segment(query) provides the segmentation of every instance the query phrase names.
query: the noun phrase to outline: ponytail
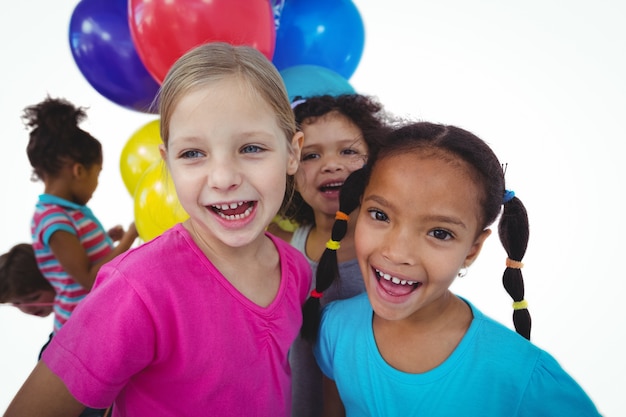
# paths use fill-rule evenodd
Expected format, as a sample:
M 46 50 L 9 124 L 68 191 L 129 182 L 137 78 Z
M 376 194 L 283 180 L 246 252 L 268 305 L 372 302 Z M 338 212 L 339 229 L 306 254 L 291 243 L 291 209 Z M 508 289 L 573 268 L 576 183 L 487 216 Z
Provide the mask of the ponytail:
M 353 212 L 359 205 L 361 196 L 365 187 L 367 175 L 367 168 L 362 168 L 352 173 L 345 181 L 340 191 L 339 202 L 339 210 L 336 215 L 331 234 L 331 239 L 326 243 L 326 247 L 319 261 L 316 272 L 315 286 L 303 307 L 303 324 L 301 330 L 301 336 L 313 344 L 317 338 L 320 321 L 320 299 L 326 291 L 339 276 L 337 253 L 341 241 L 346 235 L 348 228 L 348 214 Z
M 516 331 L 526 339 L 530 339 L 531 325 L 531 319 L 524 296 L 524 284 L 521 269 L 523 265 L 521 261 L 525 254 L 529 237 L 529 224 L 526 210 L 523 204 L 511 191 L 506 191 L 504 201 L 504 209 L 498 227 L 500 240 L 507 254 L 506 268 L 503 275 L 503 285 L 506 290 L 513 300 L 513 321 Z

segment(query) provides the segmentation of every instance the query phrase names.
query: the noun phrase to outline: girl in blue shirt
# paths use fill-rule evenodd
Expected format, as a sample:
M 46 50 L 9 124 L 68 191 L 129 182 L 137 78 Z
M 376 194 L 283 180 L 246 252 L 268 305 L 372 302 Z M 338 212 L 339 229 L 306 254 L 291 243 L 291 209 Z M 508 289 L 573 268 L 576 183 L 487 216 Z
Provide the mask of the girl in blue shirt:
M 316 342 L 315 356 L 325 376 L 324 416 L 331 416 L 499 416 L 598 416 L 598 410 L 582 389 L 549 354 L 530 342 L 530 317 L 524 295 L 521 270 L 528 239 L 528 219 L 523 203 L 506 189 L 502 165 L 487 144 L 473 134 L 457 127 L 418 122 L 395 129 L 370 156 L 367 166 L 353 173 L 343 186 L 340 198 L 341 210 L 347 213 L 360 204 L 354 238 L 355 250 L 366 288 L 366 294 L 328 304 L 324 309 L 318 334 L 319 308 L 305 308 L 305 335 Z M 499 215 L 499 237 L 508 255 L 503 283 L 513 300 L 515 332 L 485 316 L 468 301 L 453 294 L 448 287 L 475 261 L 491 231 L 489 227 Z M 317 270 L 318 291 L 311 293 L 314 300 L 336 276 L 336 251 L 345 229 L 339 219 Z

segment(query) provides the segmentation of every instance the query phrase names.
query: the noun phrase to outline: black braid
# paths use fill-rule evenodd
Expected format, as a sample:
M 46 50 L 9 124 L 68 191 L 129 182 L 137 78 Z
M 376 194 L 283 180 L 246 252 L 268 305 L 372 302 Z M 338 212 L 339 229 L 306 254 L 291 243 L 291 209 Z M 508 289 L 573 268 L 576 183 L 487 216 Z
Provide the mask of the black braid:
M 529 237 L 529 224 L 526 210 L 523 204 L 517 197 L 513 197 L 512 199 L 504 204 L 504 209 L 500 220 L 498 229 L 500 240 L 509 258 L 514 261 L 521 262 L 525 254 Z M 524 299 L 524 283 L 521 269 L 508 267 L 504 270 L 503 279 L 503 284 L 506 290 L 515 302 L 522 302 Z M 531 327 L 531 318 L 527 308 L 515 309 L 513 313 L 513 320 L 516 331 L 526 339 L 530 339 Z
M 351 213 L 359 206 L 361 196 L 365 187 L 365 183 L 368 176 L 368 168 L 362 168 L 350 174 L 344 183 L 340 191 L 339 202 L 339 211 L 347 214 Z M 318 293 L 322 293 L 328 289 L 335 280 L 340 278 L 338 268 L 337 251 L 331 249 L 325 248 L 319 261 L 316 273 L 316 284 L 315 289 Z M 303 324 L 301 330 L 301 336 L 313 344 L 317 338 L 320 321 L 320 299 L 312 296 L 308 298 L 303 307 Z M 331 234 L 331 240 L 339 242 L 345 237 L 348 227 L 348 222 L 342 219 L 338 219 L 334 222 Z

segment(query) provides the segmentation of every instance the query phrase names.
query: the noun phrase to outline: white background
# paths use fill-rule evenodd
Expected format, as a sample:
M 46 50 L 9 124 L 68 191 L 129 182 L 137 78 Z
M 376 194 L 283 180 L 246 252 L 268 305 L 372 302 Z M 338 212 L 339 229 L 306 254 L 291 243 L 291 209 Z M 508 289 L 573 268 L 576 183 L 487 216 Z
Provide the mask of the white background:
M 626 408 L 625 328 L 622 318 L 626 287 L 625 264 L 624 178 L 622 156 L 626 110 L 626 3 L 608 0 L 528 0 L 520 3 L 507 0 L 446 0 L 411 2 L 400 0 L 354 0 L 365 23 L 366 42 L 363 56 L 350 82 L 358 92 L 377 96 L 394 114 L 464 127 L 485 139 L 508 166 L 507 183 L 527 205 L 531 226 L 531 236 L 524 269 L 526 294 L 533 320 L 533 342 L 552 353 L 586 390 L 605 416 L 623 415 Z M 30 182 L 30 168 L 25 152 L 27 133 L 20 118 L 23 107 L 41 101 L 47 94 L 64 97 L 79 105 L 89 107 L 87 122 L 81 126 L 103 142 L 105 160 L 99 187 L 89 205 L 106 227 L 133 221 L 133 201 L 122 183 L 118 156 L 131 134 L 156 117 L 131 111 L 106 100 L 89 85 L 74 62 L 68 45 L 68 26 L 76 0 L 24 0 L 4 3 L 0 17 L 0 31 L 2 63 L 0 85 L 1 146 L 0 151 L 0 252 L 8 250 L 14 243 L 30 241 L 29 221 L 42 184 Z M 10 306 L 0 306 L 0 410 L 4 410 L 32 367 L 52 327 L 52 319 L 27 316 Z M 511 301 L 500 284 L 506 256 L 494 233 L 468 275 L 454 284 L 453 290 L 467 297 L 485 312 L 510 327 Z

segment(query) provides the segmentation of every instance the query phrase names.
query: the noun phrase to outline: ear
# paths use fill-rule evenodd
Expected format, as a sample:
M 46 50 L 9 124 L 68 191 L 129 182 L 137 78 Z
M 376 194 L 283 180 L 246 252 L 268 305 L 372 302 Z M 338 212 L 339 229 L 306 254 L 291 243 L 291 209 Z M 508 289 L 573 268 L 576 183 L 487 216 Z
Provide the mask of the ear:
M 469 252 L 465 258 L 464 267 L 469 267 L 476 259 L 480 253 L 484 243 L 491 233 L 491 229 L 485 229 L 480 233 L 471 247 Z
M 166 162 L 167 162 L 167 150 L 164 144 L 160 143 L 162 144 L 159 144 L 159 149 L 160 155 L 163 161 Z
M 71 166 L 71 172 L 73 177 L 76 178 L 82 178 L 87 172 L 87 171 L 83 164 L 77 162 L 73 162 Z
M 287 175 L 294 175 L 297 170 L 299 165 L 302 147 L 303 146 L 304 136 L 302 132 L 298 131 L 294 135 L 291 141 L 291 146 L 289 151 L 289 155 L 287 167 Z

